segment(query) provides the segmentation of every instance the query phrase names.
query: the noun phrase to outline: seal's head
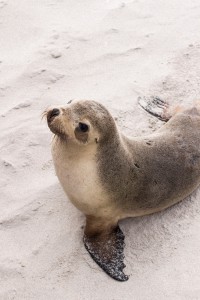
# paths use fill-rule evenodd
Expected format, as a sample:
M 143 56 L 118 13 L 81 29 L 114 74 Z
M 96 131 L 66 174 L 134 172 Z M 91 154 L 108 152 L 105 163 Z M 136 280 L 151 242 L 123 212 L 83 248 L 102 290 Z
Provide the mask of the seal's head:
M 102 143 L 106 141 L 110 138 L 115 137 L 117 132 L 115 121 L 105 107 L 99 103 L 94 101 L 84 100 L 77 101 L 69 101 L 66 106 L 60 107 L 56 107 L 46 110 L 47 122 L 49 127 L 52 132 L 61 139 L 66 142 L 81 145 L 88 145 L 94 143 Z

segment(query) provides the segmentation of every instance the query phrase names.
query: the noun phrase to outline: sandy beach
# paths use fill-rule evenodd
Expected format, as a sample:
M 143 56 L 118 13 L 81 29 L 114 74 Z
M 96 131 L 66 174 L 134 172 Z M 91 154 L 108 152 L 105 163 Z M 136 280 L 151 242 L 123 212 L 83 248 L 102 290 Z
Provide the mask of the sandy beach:
M 48 106 L 64 104 L 71 99 L 94 99 L 105 105 L 117 120 L 117 124 L 124 133 L 134 136 L 148 134 L 159 128 L 163 123 L 143 110 L 138 104 L 138 97 L 158 96 L 172 104 L 189 104 L 200 97 L 200 4 L 198 0 L 172 1 L 156 0 L 40 0 L 6 0 L 0 2 L 0 104 L 0 164 L 1 168 L 0 187 L 0 300 L 22 300 L 103 300 L 147 300 L 200 300 L 200 190 L 195 191 L 192 195 L 180 203 L 162 212 L 149 216 L 124 220 L 120 224 L 126 237 L 125 259 L 126 267 L 125 272 L 130 275 L 129 281 L 122 283 L 115 281 L 106 275 L 93 261 L 85 249 L 82 240 L 85 217 L 69 202 L 60 185 L 54 171 L 50 150 L 52 135 L 41 115 Z

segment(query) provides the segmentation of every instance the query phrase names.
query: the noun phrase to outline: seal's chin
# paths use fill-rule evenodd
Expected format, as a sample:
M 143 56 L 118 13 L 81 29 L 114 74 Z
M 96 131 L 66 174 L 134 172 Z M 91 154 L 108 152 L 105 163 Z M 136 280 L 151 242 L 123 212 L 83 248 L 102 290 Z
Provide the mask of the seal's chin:
M 48 124 L 49 128 L 53 134 L 54 133 L 57 136 L 63 139 L 67 139 L 68 136 L 61 125 L 60 124 L 56 124 L 59 122 L 53 123 L 55 122 Z
M 69 136 L 66 133 L 66 132 L 61 121 L 60 119 L 59 121 L 59 117 L 60 116 L 49 119 L 47 117 L 47 122 L 48 126 L 52 133 L 53 133 L 57 136 L 63 139 L 65 139 Z
M 66 133 L 66 129 L 63 123 L 61 110 L 58 108 L 54 108 L 52 109 L 48 109 L 44 111 L 42 117 L 45 117 L 49 128 L 54 135 L 64 140 L 65 140 L 69 139 L 69 135 Z

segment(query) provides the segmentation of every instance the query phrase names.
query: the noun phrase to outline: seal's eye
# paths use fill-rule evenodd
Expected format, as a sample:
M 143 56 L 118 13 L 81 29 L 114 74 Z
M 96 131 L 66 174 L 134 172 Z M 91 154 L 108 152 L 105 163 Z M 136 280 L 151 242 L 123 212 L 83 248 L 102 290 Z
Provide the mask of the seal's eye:
M 89 130 L 89 126 L 87 124 L 83 123 L 80 122 L 79 124 L 79 128 L 81 132 L 87 132 Z

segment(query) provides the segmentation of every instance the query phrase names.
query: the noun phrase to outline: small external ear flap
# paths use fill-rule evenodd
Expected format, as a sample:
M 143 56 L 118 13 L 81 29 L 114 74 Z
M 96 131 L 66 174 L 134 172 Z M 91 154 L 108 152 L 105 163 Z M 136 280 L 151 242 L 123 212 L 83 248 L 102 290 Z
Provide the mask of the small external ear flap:
M 95 142 L 98 143 L 99 143 L 99 138 L 95 138 Z
M 88 137 L 89 125 L 88 125 L 84 123 L 79 122 L 78 126 L 75 129 L 75 136 L 77 139 L 78 140 L 83 143 L 87 143 L 88 139 Z

